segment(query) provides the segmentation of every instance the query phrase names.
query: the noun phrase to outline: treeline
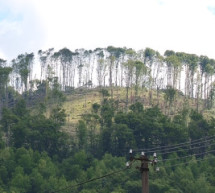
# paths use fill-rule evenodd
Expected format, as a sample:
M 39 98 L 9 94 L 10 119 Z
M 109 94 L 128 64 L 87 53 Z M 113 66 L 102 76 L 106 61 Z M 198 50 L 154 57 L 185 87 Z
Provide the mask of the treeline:
M 31 110 L 27 108 L 24 100 L 19 100 L 12 109 L 3 108 L 0 129 L 1 133 L 0 144 L 0 191 L 4 192 L 25 193 L 29 192 L 33 193 L 52 192 L 79 192 L 84 193 L 93 192 L 104 193 L 108 192 L 117 193 L 137 193 L 141 191 L 141 180 L 139 172 L 134 167 L 112 175 L 77 186 L 78 184 L 125 168 L 125 162 L 129 159 L 128 155 L 128 151 L 131 147 L 138 154 L 142 151 L 153 148 L 157 148 L 158 160 L 157 166 L 160 167 L 160 172 L 156 173 L 152 167 L 150 167 L 150 186 L 151 192 L 161 193 L 184 192 L 207 192 L 211 193 L 215 191 L 214 181 L 215 177 L 214 166 L 214 159 L 215 119 L 205 119 L 202 114 L 184 107 L 182 111 L 171 119 L 162 113 L 160 109 L 156 106 L 145 109 L 143 105 L 138 102 L 129 106 L 127 112 L 119 109 L 118 102 L 108 96 L 108 92 L 103 90 L 103 97 L 100 104 L 96 103 L 92 105 L 91 113 L 85 114 L 81 119 L 77 125 L 75 134 L 69 135 L 62 130 L 62 127 L 65 123 L 66 115 L 62 107 L 63 98 L 59 93 L 52 102 L 51 109 L 47 107 L 48 103 L 40 103 Z M 170 151 L 169 147 L 183 143 L 188 145 Z M 170 161 L 164 162 L 167 158 Z M 196 141 L 197 139 L 198 143 L 192 143 Z
M 213 106 L 214 92 L 214 78 L 215 60 L 211 59 L 206 56 L 198 56 L 194 54 L 189 54 L 181 52 L 175 52 L 168 49 L 163 56 L 158 52 L 149 48 L 142 50 L 136 51 L 130 48 L 121 48 L 110 46 L 106 48 L 98 48 L 91 50 L 78 49 L 73 52 L 66 48 L 56 51 L 52 48 L 45 51 L 39 50 L 37 54 L 31 53 L 22 54 L 18 56 L 10 62 L 0 59 L 0 74 L 1 79 L 0 84 L 1 94 L 0 98 L 1 104 L 5 104 L 9 101 L 11 86 L 16 92 L 30 94 L 28 93 L 44 86 L 45 95 L 48 87 L 53 85 L 53 79 L 59 83 L 61 90 L 67 92 L 71 92 L 78 87 L 110 87 L 111 91 L 110 95 L 113 95 L 113 87 L 127 87 L 127 96 L 132 87 L 135 91 L 133 96 L 137 98 L 139 94 L 138 92 L 139 88 L 145 88 L 149 90 L 153 89 L 158 91 L 162 89 L 171 88 L 181 91 L 188 97 L 199 99 L 207 99 L 211 102 L 204 103 L 207 108 Z M 35 80 L 35 74 L 37 74 L 37 78 Z

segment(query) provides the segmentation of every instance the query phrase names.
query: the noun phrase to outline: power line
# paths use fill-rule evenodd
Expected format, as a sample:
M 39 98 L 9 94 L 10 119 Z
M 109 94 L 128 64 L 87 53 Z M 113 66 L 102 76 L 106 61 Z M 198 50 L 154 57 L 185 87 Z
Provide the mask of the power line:
M 201 146 L 194 147 L 190 148 L 191 147 L 176 150 L 174 151 L 162 152 L 158 154 L 160 155 L 164 155 L 174 153 L 186 151 L 189 151 L 202 148 L 207 148 L 211 146 L 215 145 L 215 141 L 214 143 L 208 144 L 204 144 Z
M 207 160 L 205 159 L 209 159 L 209 157 L 206 157 L 202 159 L 191 160 L 186 162 L 176 164 L 169 166 L 162 166 L 162 168 L 169 168 L 177 166 L 182 165 L 188 164 L 194 161 L 198 161 L 196 162 Z
M 207 140 L 203 141 L 199 142 L 201 141 L 188 144 L 185 144 L 180 146 L 167 148 L 168 149 L 162 149 L 159 151 L 171 150 L 184 147 L 185 146 L 190 145 L 190 146 L 203 143 L 209 142 L 215 139 L 214 138 Z M 153 152 L 155 151 L 150 151 L 147 153 Z
M 142 192 L 145 193 L 149 193 L 149 178 L 148 173 L 149 169 L 148 167 L 148 163 L 150 163 L 154 166 L 156 166 L 158 161 L 163 162 L 172 160 L 181 159 L 193 156 L 201 155 L 203 154 L 215 152 L 215 150 L 207 151 L 199 153 L 193 154 L 194 155 L 189 155 L 182 157 L 170 159 L 163 160 L 159 160 L 157 159 L 157 155 L 155 152 L 153 155 L 154 159 L 153 160 L 149 160 L 146 156 L 144 152 L 141 152 L 141 157 L 137 158 L 133 158 L 132 154 L 132 150 L 131 148 L 129 152 L 130 154 L 130 160 L 136 159 L 141 161 L 141 167 L 136 167 L 139 168 L 142 174 Z M 208 142 L 209 142 L 213 140 L 213 137 L 212 139 L 206 140 L 202 142 L 195 142 L 191 144 L 193 145 L 198 144 L 203 144 L 203 146 L 202 145 L 197 147 L 189 148 L 188 150 L 200 148 L 202 147 L 207 148 L 205 147 L 210 147 L 215 144 L 215 143 L 207 144 L 205 143 Z M 187 164 L 185 163 L 190 163 L 192 160 L 191 161 L 177 164 L 169 166 L 163 166 L 164 168 L 173 167 L 180 165 Z M 171 151 L 169 152 L 165 152 L 161 154 L 173 153 L 178 151 Z M 176 146 L 168 149 L 172 150 L 171 149 L 181 148 Z M 159 169 L 157 166 L 156 171 L 159 171 Z M 179 149 L 180 151 L 184 151 L 184 149 Z M 190 144 L 189 144 L 190 146 L 192 145 Z M 205 159 L 204 157 L 203 160 Z
M 164 149 L 165 147 L 166 151 L 169 147 L 169 149 L 172 148 L 177 148 L 182 147 L 188 145 L 192 145 L 197 144 L 202 141 L 204 142 L 207 141 L 213 140 L 215 137 L 215 135 L 209 137 L 199 138 L 200 139 L 185 142 L 174 145 L 168 145 L 151 148 L 145 149 L 137 149 L 133 151 L 145 151 L 145 153 L 151 153 L 156 151 L 157 150 Z
M 215 137 L 215 135 L 209 137 L 207 137 L 209 136 L 201 138 L 194 140 L 181 143 L 174 145 L 168 145 L 151 148 L 145 149 L 136 150 L 138 151 L 147 150 L 149 153 L 149 149 L 151 152 L 151 150 L 155 150 L 154 151 L 158 149 L 165 148 L 169 148 L 181 146 L 188 144 L 194 144 L 194 142 L 198 143 L 200 141 L 208 139 L 213 138 Z
M 208 144 L 207 143 L 212 141 L 215 139 L 209 139 L 211 140 L 202 141 L 201 143 L 199 142 L 189 144 L 186 146 L 185 147 L 181 146 L 178 147 L 177 146 L 178 150 L 176 148 L 166 149 L 159 151 L 158 151 L 160 155 L 171 154 L 169 153 L 174 153 L 182 151 L 186 151 L 191 150 L 189 151 L 196 149 L 202 148 L 205 147 L 205 148 L 211 146 L 215 144 L 215 142 Z M 190 146 L 197 145 L 197 144 L 201 144 L 201 146 L 190 147 Z M 150 153 L 154 152 L 155 154 L 155 151 L 151 151 L 149 152 L 143 152 L 146 153 Z M 171 150 L 172 151 L 167 151 L 167 150 Z M 166 151 L 167 152 L 162 152 L 162 151 Z M 172 150 L 175 149 L 177 150 Z M 181 149 L 182 148 L 184 149 Z
M 204 144 L 200 146 L 191 147 L 187 147 L 185 148 L 172 151 L 162 152 L 158 153 L 158 155 L 164 155 L 174 153 L 186 151 L 190 151 L 202 148 L 208 148 L 215 145 L 215 141 L 214 143 L 206 144 Z
M 68 186 L 64 188 L 58 190 L 52 191 L 47 191 L 51 193 L 56 193 L 76 187 L 92 182 L 109 176 L 119 173 L 126 170 L 128 168 L 124 168 L 124 169 L 119 170 L 99 177 L 90 179 L 83 182 L 79 183 L 75 185 Z M 208 138 L 210 140 L 206 140 L 204 139 L 206 138 L 201 138 L 193 141 L 194 143 L 187 142 L 175 145 L 174 148 L 169 148 L 171 149 L 183 147 L 184 146 L 179 146 L 187 143 L 191 143 L 189 145 L 199 144 L 201 140 L 205 140 L 206 141 L 201 142 L 201 143 L 205 142 L 204 143 L 211 141 L 212 141 L 214 136 L 212 136 Z M 210 153 L 215 152 L 215 150 L 211 150 L 213 151 L 209 151 L 202 153 L 195 154 L 182 157 L 171 159 L 159 160 L 157 161 L 163 162 L 172 160 L 181 159 L 188 157 L 200 155 L 207 153 Z M 215 144 L 215 143 L 213 143 L 206 146 L 200 146 L 188 149 L 188 150 L 197 149 L 203 147 L 208 147 Z M 190 162 L 183 162 L 185 163 L 181 163 L 170 166 L 164 166 L 164 168 L 171 167 L 172 167 L 185 164 Z M 171 152 L 165 152 L 161 154 L 163 155 L 169 153 L 178 152 L 176 151 L 169 151 Z M 184 149 L 180 149 L 177 151 L 184 151 Z M 135 160 L 130 163 L 130 166 L 132 166 L 132 164 Z M 170 147 L 172 146 L 167 146 Z M 165 147 L 164 145 L 163 147 Z M 160 146 L 159 148 L 161 148 Z M 155 147 L 154 149 L 156 149 Z
M 126 170 L 127 169 L 129 168 L 127 166 L 126 168 L 113 172 L 110 173 L 99 177 L 90 179 L 80 183 L 74 185 L 68 186 L 64 188 L 58 190 L 52 191 L 47 191 L 45 192 L 55 193 L 70 189 L 74 188 L 75 187 L 76 187 L 92 182 L 106 177 L 119 173 Z
M 197 156 L 209 153 L 211 153 L 215 152 L 215 150 L 210 150 L 212 151 L 208 151 L 195 154 L 187 155 L 189 156 L 180 157 L 169 159 L 158 160 L 158 162 L 163 162 L 175 160 L 182 159 L 194 156 Z

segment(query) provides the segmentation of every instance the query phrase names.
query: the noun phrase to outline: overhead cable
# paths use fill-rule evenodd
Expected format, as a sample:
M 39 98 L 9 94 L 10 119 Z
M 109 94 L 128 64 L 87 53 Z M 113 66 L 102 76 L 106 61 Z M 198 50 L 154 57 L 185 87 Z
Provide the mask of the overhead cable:
M 188 145 L 192 145 L 197 144 L 203 142 L 211 141 L 211 140 L 215 139 L 215 135 L 211 136 L 209 136 L 202 138 L 198 138 L 200 139 L 185 142 L 174 145 L 168 145 L 156 147 L 152 148 L 142 149 L 133 150 L 136 151 L 145 151 L 145 153 L 148 153 L 157 151 L 161 149 L 170 149 L 182 147 Z
M 91 182 L 94 181 L 110 176 L 121 172 L 126 170 L 127 168 L 128 170 L 127 166 L 126 168 L 116 171 L 112 172 L 102 176 L 90 179 L 74 185 L 68 186 L 58 190 L 52 191 L 47 191 L 50 193 L 56 193 L 64 191 L 70 189 L 86 184 Z
M 207 151 L 199 153 L 189 155 L 181 157 L 180 157 L 169 159 L 158 160 L 158 162 L 164 162 L 169 161 L 182 159 L 194 156 L 197 156 L 206 154 L 215 152 L 215 150 L 210 150 L 212 151 Z

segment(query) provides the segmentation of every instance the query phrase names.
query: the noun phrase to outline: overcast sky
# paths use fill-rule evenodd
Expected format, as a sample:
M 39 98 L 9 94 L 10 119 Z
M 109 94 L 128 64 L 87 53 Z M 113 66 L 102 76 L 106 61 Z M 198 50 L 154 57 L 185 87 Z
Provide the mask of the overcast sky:
M 19 54 L 27 52 L 36 52 L 40 49 L 54 48 L 57 50 L 66 47 L 74 50 L 78 48 L 93 49 L 97 47 L 106 47 L 110 45 L 120 47 L 130 47 L 136 49 L 143 49 L 147 47 L 157 50 L 162 54 L 167 49 L 192 53 L 199 55 L 206 55 L 215 59 L 215 0 L 0 0 L 0 58 L 11 60 Z

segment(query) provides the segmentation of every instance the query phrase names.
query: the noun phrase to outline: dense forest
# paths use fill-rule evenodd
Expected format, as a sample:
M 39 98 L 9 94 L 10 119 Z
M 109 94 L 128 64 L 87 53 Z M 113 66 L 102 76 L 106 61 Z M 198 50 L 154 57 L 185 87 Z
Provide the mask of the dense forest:
M 202 114 L 207 109 L 213 109 L 214 95 L 214 83 L 215 61 L 205 56 L 167 51 L 163 56 L 149 48 L 137 52 L 131 49 L 110 47 L 104 49 L 98 48 L 93 51 L 79 50 L 72 52 L 65 48 L 57 52 L 52 49 L 38 52 L 38 60 L 41 64 L 40 79 L 33 79 L 35 57 L 33 53 L 20 55 L 10 62 L 0 59 L 0 186 L 0 192 L 23 193 L 49 193 L 54 192 L 71 193 L 137 193 L 141 192 L 141 174 L 136 168 L 140 163 L 136 162 L 127 168 L 125 163 L 129 160 L 129 149 L 133 149 L 134 156 L 139 156 L 143 151 L 151 160 L 155 151 L 157 155 L 157 163 L 155 167 L 150 164 L 149 181 L 150 192 L 162 193 L 203 192 L 211 193 L 215 192 L 215 148 L 215 118 Z M 90 110 L 80 116 L 80 120 L 75 124 L 75 133 L 66 132 L 63 128 L 67 123 L 67 114 L 63 106 L 68 97 L 81 90 L 87 92 L 91 89 L 95 89 L 100 93 L 98 102 L 92 104 Z M 124 99 L 118 98 L 119 93 L 124 89 Z M 176 104 L 180 104 L 180 108 L 175 108 Z M 147 92 L 147 98 L 143 98 Z M 140 93 L 144 90 L 144 94 Z

